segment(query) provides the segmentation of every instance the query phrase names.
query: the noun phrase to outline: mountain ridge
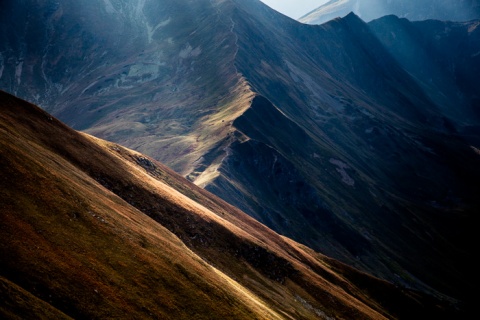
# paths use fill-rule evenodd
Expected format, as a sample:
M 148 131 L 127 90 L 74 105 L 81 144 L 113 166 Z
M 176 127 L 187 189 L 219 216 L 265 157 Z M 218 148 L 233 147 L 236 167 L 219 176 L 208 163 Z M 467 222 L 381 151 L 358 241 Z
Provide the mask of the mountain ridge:
M 445 121 L 438 114 L 438 107 L 432 104 L 428 97 L 423 93 L 421 88 L 415 82 L 411 80 L 410 76 L 404 71 L 400 69 L 397 62 L 393 59 L 388 57 L 388 53 L 383 49 L 383 45 L 377 40 L 375 36 L 369 34 L 369 38 L 370 38 L 366 44 L 361 44 L 361 50 L 367 54 L 366 58 L 369 64 L 376 64 L 386 58 L 390 60 L 386 61 L 391 61 L 388 65 L 380 66 L 376 66 L 376 68 L 383 68 L 384 72 L 392 72 L 388 69 L 401 70 L 395 74 L 401 74 L 403 78 L 398 79 L 396 75 L 389 74 L 393 81 L 389 83 L 385 81 L 383 77 L 378 77 L 376 83 L 370 85 L 369 78 L 356 75 L 354 70 L 352 75 L 348 74 L 343 74 L 344 78 L 341 79 L 348 85 L 351 81 L 359 81 L 359 85 L 362 79 L 367 79 L 367 81 L 363 80 L 363 86 L 368 85 L 371 86 L 362 88 L 363 90 L 372 95 L 367 98 L 362 94 L 362 98 L 359 98 L 359 93 L 355 92 L 352 98 L 352 92 L 346 91 L 345 88 L 342 88 L 342 94 L 332 94 L 335 90 L 339 90 L 338 86 L 332 85 L 332 81 L 333 82 L 326 72 L 320 73 L 322 77 L 317 76 L 316 81 L 316 85 L 311 79 L 314 78 L 304 71 L 309 70 L 315 68 L 310 66 L 310 69 L 304 68 L 295 68 L 290 64 L 286 63 L 289 69 L 297 71 L 294 73 L 290 70 L 290 77 L 294 79 L 302 79 L 304 83 L 306 83 L 308 88 L 312 93 L 316 91 L 322 93 L 322 96 L 316 96 L 312 94 L 313 98 L 318 101 L 313 102 L 307 101 L 299 99 L 298 95 L 293 92 L 295 84 L 295 82 L 299 82 L 298 80 L 290 81 L 284 79 L 288 79 L 289 75 L 286 73 L 284 68 L 278 66 L 282 66 L 282 61 L 276 61 L 275 56 L 281 54 L 281 50 L 277 50 L 275 54 L 269 55 L 264 53 L 254 55 L 261 57 L 266 56 L 270 57 L 273 56 L 274 58 L 267 60 L 263 61 L 257 65 L 257 67 L 253 69 L 258 74 L 267 74 L 280 75 L 270 82 L 269 83 L 270 77 L 265 77 L 261 78 L 257 81 L 253 81 L 255 75 L 253 76 L 245 72 L 246 77 L 250 79 L 250 84 L 255 90 L 261 94 L 266 95 L 268 91 L 269 95 L 272 92 L 277 95 L 272 95 L 268 98 L 278 107 L 281 106 L 283 112 L 287 112 L 290 119 L 297 117 L 296 123 L 301 123 L 304 128 L 307 123 L 310 127 L 307 132 L 312 132 L 312 130 L 316 130 L 315 137 L 321 137 L 322 142 L 320 142 L 324 147 L 327 142 L 328 149 L 332 148 L 336 148 L 337 153 L 334 157 L 330 150 L 327 154 L 327 156 L 323 155 L 319 152 L 322 148 L 315 147 L 310 154 L 306 153 L 302 153 L 301 149 L 295 149 L 301 146 L 295 145 L 289 145 L 290 151 L 289 149 L 283 150 L 283 155 L 287 155 L 295 153 L 291 150 L 300 150 L 297 152 L 301 155 L 297 156 L 303 160 L 300 165 L 296 165 L 297 168 L 307 167 L 307 161 L 309 162 L 318 163 L 314 166 L 319 167 L 327 168 L 334 163 L 339 165 L 334 165 L 334 169 L 331 173 L 333 179 L 329 179 L 329 190 L 334 184 L 334 180 L 338 180 L 342 181 L 344 177 L 348 174 L 351 169 L 347 169 L 352 167 L 352 162 L 365 161 L 362 165 L 363 170 L 368 170 L 364 174 L 368 172 L 368 176 L 372 177 L 372 172 L 374 175 L 378 174 L 379 176 L 375 180 L 379 182 L 381 181 L 386 182 L 390 180 L 392 184 L 398 184 L 397 180 L 398 181 L 402 181 L 403 178 L 401 176 L 397 176 L 397 172 L 401 175 L 407 174 L 415 167 L 411 164 L 407 165 L 409 167 L 405 167 L 405 164 L 401 164 L 401 162 L 407 159 L 404 157 L 399 157 L 401 153 L 395 153 L 389 156 L 385 157 L 385 155 L 384 150 L 396 150 L 399 145 L 405 146 L 407 148 L 400 152 L 406 154 L 407 149 L 411 150 L 407 152 L 411 152 L 415 149 L 420 146 L 421 150 L 414 151 L 414 153 L 429 153 L 428 149 L 423 144 L 422 139 L 425 139 L 425 141 L 429 141 L 431 138 L 426 139 L 427 136 L 430 136 L 440 134 L 441 136 L 445 135 L 449 135 L 450 129 L 448 125 L 443 123 Z M 346 62 L 339 63 L 333 67 L 333 66 L 328 69 L 329 65 L 321 66 L 329 72 L 333 73 L 336 68 L 348 66 L 348 63 L 356 67 L 362 65 L 362 60 L 358 58 L 359 62 L 352 63 L 353 58 L 357 55 L 357 50 L 354 46 L 351 50 L 352 54 L 349 55 L 345 53 L 346 49 L 352 47 L 351 43 L 352 43 L 348 37 L 348 32 L 346 36 L 340 30 L 335 38 L 330 35 L 326 36 L 326 35 L 319 36 L 315 35 L 314 31 L 319 33 L 321 32 L 317 32 L 323 29 L 330 30 L 336 28 L 333 30 L 338 30 L 337 24 L 341 24 L 342 27 L 349 32 L 354 31 L 358 33 L 367 32 L 367 36 L 369 33 L 369 27 L 362 22 L 357 18 L 351 15 L 345 19 L 340 20 L 331 22 L 319 27 L 323 28 L 311 28 L 307 26 L 302 26 L 303 36 L 300 41 L 304 41 L 304 47 L 312 48 L 321 47 L 324 51 L 328 52 L 329 48 L 341 48 L 336 51 L 340 56 L 345 56 Z M 385 127 L 384 125 L 380 125 L 384 128 L 379 130 L 387 130 L 379 135 L 374 134 L 372 137 L 374 139 L 373 141 L 368 138 L 369 144 L 373 142 L 376 147 L 380 153 L 376 153 L 374 157 L 373 153 L 370 158 L 384 157 L 388 164 L 385 168 L 386 172 L 381 173 L 379 172 L 375 173 L 371 171 L 373 169 L 368 165 L 369 159 L 362 156 L 359 158 L 353 159 L 347 155 L 352 154 L 358 154 L 358 147 L 365 142 L 357 139 L 365 136 L 365 132 L 368 135 L 373 132 L 379 129 L 381 127 L 376 125 L 377 121 L 375 118 L 383 119 L 379 122 L 391 123 L 392 126 Z M 323 120 L 321 117 L 325 115 L 321 113 L 322 112 L 327 113 L 315 104 L 321 105 L 318 100 L 322 101 L 322 104 L 326 104 L 326 101 L 331 109 L 330 110 L 326 109 L 332 114 L 331 120 L 332 124 L 328 127 L 325 126 L 326 121 L 319 122 L 319 121 L 315 119 Z M 338 152 L 338 137 L 345 133 L 345 132 L 353 131 L 354 129 L 355 135 L 348 135 L 348 137 L 343 143 L 347 143 L 350 152 Z M 282 133 L 276 130 L 265 125 L 260 125 L 261 130 L 269 131 L 269 137 L 281 137 Z M 376 48 L 380 48 L 382 49 L 375 52 L 383 52 L 384 56 L 380 55 L 379 58 L 372 59 L 372 56 L 367 56 L 371 53 L 366 49 L 373 46 Z M 273 41 L 263 40 L 270 45 L 265 47 L 267 48 L 270 46 L 275 49 L 275 41 L 277 40 L 273 34 L 269 34 L 267 35 L 263 35 L 263 39 L 274 39 Z M 429 132 L 425 132 L 421 133 L 416 130 L 412 132 L 412 128 L 419 127 L 428 127 L 432 126 L 434 131 L 440 131 L 440 133 Z M 342 220 L 348 217 L 348 219 L 354 219 L 353 216 L 358 215 L 362 215 L 359 213 L 352 214 L 351 211 L 348 215 L 337 213 L 341 218 Z M 366 122 L 359 122 L 360 126 L 358 128 L 358 124 L 354 124 L 354 123 L 351 119 L 355 117 L 358 118 L 360 114 L 361 118 L 366 118 Z M 338 41 L 337 39 L 342 39 L 342 37 L 347 37 L 345 41 L 345 47 L 339 45 L 335 42 L 330 40 L 332 38 Z M 308 146 L 308 139 L 302 138 L 302 134 L 297 137 L 296 135 L 294 140 L 298 138 L 298 142 L 299 141 L 305 142 L 305 145 Z M 407 191 L 410 187 L 410 181 L 405 180 L 405 184 L 406 185 L 402 186 L 403 192 Z M 349 196 L 342 191 L 342 192 L 340 197 L 334 197 L 335 201 L 342 201 L 341 199 Z M 403 114 L 400 114 L 392 105 L 390 110 L 385 107 L 389 105 L 396 103 L 395 107 L 398 107 L 398 110 L 402 110 Z M 331 193 L 332 192 L 324 187 L 322 189 L 322 197 Z M 294 113 L 304 112 L 305 115 L 309 115 L 309 119 L 303 115 L 300 115 L 301 119 L 302 120 L 298 120 L 298 116 Z M 320 52 L 319 51 L 318 55 L 324 54 L 325 56 L 330 58 L 334 56 L 334 53 L 331 54 Z M 321 182 L 324 178 L 320 175 L 316 175 L 315 178 L 317 181 L 317 183 Z M 374 198 L 378 198 L 378 194 L 382 194 L 384 192 L 381 190 L 375 191 L 371 190 L 375 193 Z M 318 41 L 313 45 L 316 40 L 311 40 L 312 44 L 310 47 L 307 35 L 309 35 L 312 39 L 316 39 Z M 277 141 L 278 144 L 276 149 L 281 151 L 282 147 L 279 147 L 282 143 L 279 138 Z M 258 168 L 259 172 L 255 175 L 259 177 L 265 177 L 261 172 L 262 168 Z M 311 104 L 309 110 L 303 109 L 302 106 L 306 104 Z M 334 126 L 340 127 L 341 123 L 343 132 L 337 129 L 338 130 L 333 131 Z M 229 180 L 237 181 L 242 180 L 239 173 L 235 179 L 231 179 Z M 400 120 L 397 124 L 393 125 L 391 118 Z M 341 121 L 342 118 L 337 115 L 342 115 L 342 111 L 345 115 L 345 119 L 343 123 Z M 344 208 L 350 207 L 347 201 L 342 203 Z M 328 59 L 324 59 L 316 58 L 321 63 L 325 63 Z M 415 97 L 408 93 L 408 92 L 413 90 L 408 88 L 413 88 L 415 95 Z M 359 101 L 364 101 L 368 103 L 362 103 L 362 105 L 358 106 L 355 104 Z M 374 96 L 377 99 L 382 99 L 379 101 L 384 101 L 377 104 L 375 103 Z M 300 213 L 295 215 L 299 221 L 302 216 L 302 213 Z M 367 208 L 372 206 L 365 203 L 360 207 Z M 388 141 L 381 141 L 383 140 L 382 136 L 386 137 L 387 135 L 389 136 Z M 361 232 L 365 234 L 365 237 L 372 237 L 367 232 L 363 231 Z M 228 193 L 230 189 L 223 184 L 222 183 L 222 188 L 226 189 Z M 373 195 L 366 193 L 368 194 L 363 195 L 362 198 L 367 198 Z M 308 226 L 302 226 L 301 232 L 305 233 L 305 228 L 308 228 Z M 425 164 L 429 163 L 427 167 L 432 165 L 431 160 L 427 160 Z M 388 212 L 389 210 L 396 211 L 400 209 L 397 206 L 395 209 L 390 209 L 386 211 Z M 348 139 L 352 139 L 353 138 L 356 143 L 352 143 L 347 140 Z M 259 30 L 260 33 L 265 30 L 266 31 L 270 29 L 264 28 Z M 415 172 L 416 177 L 411 176 L 413 180 L 414 179 L 418 180 L 418 176 Z M 330 250 L 325 245 L 321 250 Z M 382 89 L 385 88 L 385 90 L 380 90 L 380 95 L 378 88 L 379 84 Z M 393 201 L 398 203 L 398 199 L 396 195 Z M 282 80 L 286 82 L 290 87 L 281 83 Z M 353 171 L 359 172 L 359 167 L 353 169 Z M 382 190 L 383 189 L 388 190 L 390 187 L 383 186 Z M 431 185 L 426 180 L 424 186 Z M 325 77 L 330 83 L 322 81 Z M 377 265 L 376 270 L 381 270 L 381 267 Z M 370 151 L 366 150 L 366 152 L 371 152 L 373 147 L 369 147 Z M 283 203 L 281 199 L 277 199 L 278 203 Z M 304 172 L 303 176 L 307 176 L 310 174 Z M 461 137 L 458 143 L 463 144 Z M 396 142 L 392 142 L 392 138 L 396 138 Z M 290 232 L 289 228 L 285 228 L 286 232 Z M 276 187 L 271 185 L 270 189 L 274 189 Z M 267 190 L 269 189 L 263 188 L 258 188 L 261 190 Z M 373 203 L 378 203 L 377 200 L 372 200 Z M 420 137 L 426 135 L 425 138 L 417 139 Z M 372 105 L 379 109 L 376 110 L 371 106 Z M 274 157 L 273 155 L 271 163 L 273 164 Z M 239 157 L 239 161 L 242 162 L 242 157 Z M 315 112 L 311 110 L 318 110 L 321 112 Z M 324 129 L 322 133 L 318 128 Z M 328 130 L 332 130 L 333 132 L 328 133 L 327 129 Z M 399 165 L 402 166 L 397 169 L 395 167 Z M 350 263 L 357 263 L 354 261 L 350 260 Z M 338 117 L 339 121 L 336 121 L 335 117 Z M 319 143 L 317 139 L 314 145 Z M 309 172 L 315 172 L 315 169 L 313 169 Z M 321 160 L 324 156 L 326 159 L 322 161 Z M 289 38 L 286 33 L 284 37 Z M 297 53 L 301 54 L 298 49 L 297 48 Z M 469 152 L 467 148 L 463 151 Z M 248 155 L 247 157 L 243 157 L 243 159 L 248 159 Z M 338 174 L 339 179 L 334 176 Z M 329 252 L 329 254 L 333 254 L 329 251 L 323 251 L 325 252 Z M 253 12 L 251 16 L 256 16 Z M 267 61 L 271 61 L 269 66 Z M 263 117 L 268 117 L 268 115 L 263 115 Z M 282 129 L 282 124 L 278 126 Z M 309 29 L 312 35 L 308 33 Z M 350 114 L 348 117 L 346 116 L 349 112 Z M 399 87 L 403 92 L 398 90 Z M 425 156 L 419 155 L 420 158 Z M 385 210 L 385 208 L 382 208 L 381 211 Z M 296 70 L 304 70 L 300 72 Z M 353 100 L 353 104 L 349 102 Z M 249 133 L 244 132 L 248 136 Z M 294 190 L 293 186 L 290 190 Z M 342 97 L 343 93 L 346 96 Z M 297 108 L 293 111 L 290 111 L 295 108 Z M 266 143 L 271 146 L 271 143 Z M 267 210 L 259 210 L 262 211 L 269 211 Z M 254 33 L 252 31 L 249 35 Z M 354 78 L 358 76 L 357 80 Z M 292 109 L 285 109 L 289 107 Z M 401 131 L 406 130 L 405 133 Z M 380 138 L 379 141 L 375 139 Z M 348 67 L 346 70 L 348 73 Z M 392 93 L 392 87 L 394 91 Z M 406 96 L 407 93 L 410 96 Z M 349 95 L 351 98 L 347 98 Z M 398 100 L 401 103 L 397 103 Z M 379 114 L 378 110 L 381 110 Z M 349 160 L 347 162 L 345 158 Z M 399 159 L 398 163 L 396 159 Z M 245 160 L 246 163 L 249 160 Z M 416 171 L 420 169 L 414 169 Z M 352 181 L 347 179 L 346 181 Z M 473 183 L 469 184 L 473 186 Z M 260 199 L 264 199 L 261 196 Z M 367 105 L 369 102 L 370 106 Z M 347 112 L 345 111 L 351 109 Z M 292 159 L 290 157 L 290 162 Z M 343 182 L 342 186 L 345 184 Z M 269 197 L 264 197 L 267 199 Z M 362 188 L 369 189 L 364 187 Z M 358 198 L 355 200 L 358 201 Z M 260 72 L 257 70 L 261 70 Z M 284 94 L 284 92 L 288 94 Z M 412 120 L 414 121 L 412 124 Z M 313 126 L 317 128 L 311 127 Z M 345 168 L 344 170 L 341 168 Z M 274 78 L 275 76 L 271 77 Z M 409 101 L 407 100 L 412 99 Z M 328 119 L 327 117 L 324 118 Z M 271 211 L 275 212 L 274 210 Z M 280 79 L 280 81 L 277 80 Z M 408 168 L 408 170 L 405 169 Z M 365 176 L 362 177 L 365 178 Z
M 1 91 L 2 105 L 0 116 L 1 151 L 0 161 L 7 170 L 2 172 L 0 197 L 2 206 L 1 241 L 0 249 L 5 262 L 0 268 L 0 295 L 10 297 L 0 305 L 0 313 L 8 318 L 31 314 L 41 317 L 124 317 L 124 312 L 140 317 L 187 318 L 248 318 L 281 319 L 291 318 L 308 319 L 331 316 L 376 319 L 403 317 L 409 314 L 424 314 L 452 315 L 458 313 L 447 304 L 440 307 L 434 305 L 440 301 L 413 291 L 402 289 L 358 271 L 277 234 L 218 198 L 196 187 L 156 161 L 131 150 L 70 129 L 44 111 Z M 179 192 L 195 195 L 199 203 Z M 23 305 L 21 301 L 32 301 L 33 307 Z M 13 296 L 22 297 L 12 302 Z
M 395 0 L 391 1 L 367 0 L 331 0 L 299 18 L 298 21 L 310 24 L 321 24 L 338 17 L 343 17 L 352 12 L 361 17 L 364 21 L 369 22 L 380 17 L 393 14 L 403 18 L 416 21 L 432 19 L 436 20 L 463 21 L 474 20 L 480 18 L 480 2 L 477 0 L 463 0 L 459 1 L 445 0 L 429 0 L 423 1 L 420 5 L 417 1 L 405 0 L 401 1 Z
M 41 2 L 23 0 L 1 2 L 0 54 L 1 87 L 43 107 L 74 127 L 140 151 L 166 163 L 184 176 L 227 200 L 277 231 L 359 269 L 392 282 L 436 295 L 467 299 L 472 286 L 468 259 L 473 249 L 470 241 L 472 220 L 478 206 L 476 181 L 477 177 L 478 119 L 463 112 L 453 120 L 431 96 L 431 87 L 417 82 L 366 23 L 353 14 L 319 26 L 304 25 L 275 12 L 258 1 L 90 1 L 84 6 L 68 2 Z M 466 46 L 464 52 L 475 55 L 475 47 Z M 28 26 L 20 26 L 18 22 L 28 18 Z M 424 31 L 427 38 L 436 34 Z M 461 65 L 453 59 L 451 65 Z M 459 101 L 451 95 L 448 100 Z

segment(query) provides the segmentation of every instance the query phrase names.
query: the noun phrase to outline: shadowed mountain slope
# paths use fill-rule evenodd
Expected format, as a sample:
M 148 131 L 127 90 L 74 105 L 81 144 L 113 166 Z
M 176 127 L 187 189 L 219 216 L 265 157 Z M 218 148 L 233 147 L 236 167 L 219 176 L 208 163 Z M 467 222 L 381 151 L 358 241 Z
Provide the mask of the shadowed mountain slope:
M 441 108 L 443 114 L 460 124 L 460 130 L 471 130 L 471 124 L 479 123 L 470 119 L 478 119 L 480 108 L 480 82 L 477 75 L 480 71 L 480 21 L 464 22 L 443 22 L 434 20 L 411 22 L 392 15 L 370 22 L 369 26 L 388 51 L 421 86 L 423 90 L 435 104 Z
M 319 26 L 301 24 L 274 11 L 256 0 L 221 1 L 85 0 L 81 5 L 74 1 L 0 1 L 0 87 L 40 106 L 73 127 L 145 153 L 163 162 L 196 184 L 214 193 L 280 233 L 343 262 L 400 286 L 413 288 L 436 295 L 469 301 L 475 273 L 469 262 L 473 254 L 474 217 L 479 210 L 479 150 L 478 115 L 475 111 L 475 77 L 466 77 L 457 90 L 445 90 L 446 99 L 439 99 L 434 90 L 446 87 L 424 85 L 430 75 L 418 76 L 378 38 L 374 29 L 352 14 Z M 473 46 L 451 47 L 466 54 L 453 57 L 474 57 L 479 51 Z M 157 207 L 144 200 L 138 204 L 146 213 Z M 477 60 L 473 59 L 464 62 L 464 69 L 475 70 Z M 115 192 L 127 200 L 131 192 L 121 188 Z M 477 22 L 471 21 L 458 30 L 473 30 Z M 106 186 L 118 186 L 100 176 L 98 180 Z M 442 70 L 446 83 L 456 75 Z M 438 67 L 462 65 L 459 59 Z M 474 43 L 479 34 L 471 31 L 469 43 Z M 172 230 L 178 230 L 178 223 L 164 222 Z M 437 37 L 436 33 L 424 29 L 425 37 Z M 195 235 L 189 234 L 181 238 L 187 242 Z M 459 100 L 462 108 L 452 110 Z M 453 40 L 446 36 L 444 47 Z
M 408 318 L 419 315 L 453 316 L 461 313 L 447 304 L 415 292 L 397 288 L 390 284 L 357 271 L 277 234 L 228 204 L 192 184 L 154 160 L 115 144 L 73 131 L 41 109 L 0 91 L 1 103 L 0 122 L 1 204 L 0 249 L 2 260 L 0 271 L 0 314 L 7 319 L 19 317 L 52 318 L 124 318 L 127 313 L 129 318 L 196 319 L 308 319 L 332 317 L 339 319 L 365 319 Z
M 422 20 L 432 19 L 448 21 L 466 21 L 480 18 L 480 0 L 424 0 L 420 1 L 412 0 L 332 0 L 311 11 L 298 19 L 301 23 L 316 24 L 321 24 L 338 17 L 343 17 L 352 12 L 359 16 L 363 20 L 368 22 L 386 15 L 396 15 L 400 17 L 415 21 Z
M 236 29 L 239 35 L 238 68 L 258 95 L 248 110 L 235 120 L 234 126 L 242 134 L 239 143 L 232 144 L 220 170 L 222 175 L 206 187 L 282 233 L 295 238 L 323 252 L 392 281 L 429 290 L 428 286 L 467 298 L 473 272 L 468 262 L 472 247 L 470 226 L 479 207 L 477 198 L 478 156 L 463 134 L 455 133 L 478 123 L 474 105 L 469 104 L 455 111 L 434 103 L 422 87 L 385 48 L 365 23 L 353 15 L 319 26 L 297 25 L 247 1 L 237 16 Z M 459 52 L 465 48 L 465 55 L 474 55 L 476 48 L 458 47 Z M 251 42 L 262 45 L 251 47 Z M 432 251 L 432 244 L 439 251 Z

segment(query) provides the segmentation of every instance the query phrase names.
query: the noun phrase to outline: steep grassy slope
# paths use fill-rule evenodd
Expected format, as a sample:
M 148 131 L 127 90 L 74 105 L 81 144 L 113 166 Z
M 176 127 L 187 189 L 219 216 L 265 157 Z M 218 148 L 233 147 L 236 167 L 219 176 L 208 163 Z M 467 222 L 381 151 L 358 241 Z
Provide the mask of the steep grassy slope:
M 98 167 L 92 167 L 92 171 L 100 168 L 124 180 L 116 182 L 132 188 L 127 183 L 148 184 L 140 180 L 145 173 L 135 174 L 135 169 L 111 155 L 107 148 L 69 130 L 47 114 L 2 94 L 2 144 L 1 149 L 2 179 L 1 194 L 2 216 L 1 229 L 2 273 L 2 294 L 6 299 L 2 301 L 2 314 L 8 318 L 10 312 L 19 317 L 27 316 L 29 312 L 51 318 L 54 308 L 74 318 L 137 318 L 190 319 L 194 316 L 198 318 L 279 318 L 279 316 L 237 283 L 206 263 L 186 247 L 178 238 L 147 216 L 96 182 L 93 178 L 102 179 L 99 171 L 84 172 L 91 163 L 98 163 Z M 178 213 L 185 211 L 182 198 L 172 192 L 165 191 L 176 200 L 158 199 L 157 205 L 168 204 L 178 208 Z M 21 304 L 29 296 L 33 307 L 29 303 Z M 167 188 L 159 183 L 150 187 Z
M 197 1 L 147 0 L 104 0 L 67 1 L 8 0 L 0 2 L 0 87 L 34 102 L 75 128 L 135 149 L 162 161 L 198 185 L 206 188 L 279 232 L 333 257 L 398 285 L 466 301 L 475 285 L 471 280 L 475 273 L 469 261 L 475 252 L 471 239 L 474 217 L 479 210 L 478 117 L 451 109 L 460 98 L 453 96 L 460 92 L 475 100 L 473 90 L 465 90 L 475 77 L 462 82 L 462 89 L 442 91 L 450 105 L 439 105 L 421 82 L 437 74 L 428 72 L 420 82 L 379 40 L 369 26 L 353 14 L 320 26 L 304 25 L 275 12 L 256 0 Z M 172 230 L 186 243 L 199 248 L 213 236 L 196 237 L 194 232 L 199 226 L 183 219 L 181 225 L 191 226 L 188 232 L 178 226 L 180 222 L 153 214 L 158 209 L 155 196 L 131 191 L 121 178 L 106 178 L 99 161 L 83 167 L 104 185 Z M 247 261 L 255 261 L 250 249 L 238 243 L 227 248 L 242 253 Z M 153 174 L 158 174 L 146 159 L 125 156 Z M 477 53 L 471 45 L 460 58 L 473 57 L 461 65 L 468 70 Z M 475 44 L 477 33 L 472 31 L 470 39 Z M 437 36 L 426 29 L 425 38 Z M 444 47 L 449 45 L 451 38 L 446 36 Z M 474 27 L 474 21 L 463 27 Z M 270 277 L 277 278 L 276 270 Z
M 303 319 L 332 317 L 350 319 L 408 318 L 414 315 L 455 315 L 457 311 L 421 294 L 398 289 L 392 285 L 359 272 L 278 235 L 256 221 L 207 192 L 189 183 L 159 163 L 131 150 L 73 131 L 45 112 L 8 94 L 1 93 L 0 121 L 1 204 L 0 246 L 2 261 L 0 269 L 0 314 L 7 319 L 22 317 L 49 318 L 126 318 L 192 319 L 256 319 Z

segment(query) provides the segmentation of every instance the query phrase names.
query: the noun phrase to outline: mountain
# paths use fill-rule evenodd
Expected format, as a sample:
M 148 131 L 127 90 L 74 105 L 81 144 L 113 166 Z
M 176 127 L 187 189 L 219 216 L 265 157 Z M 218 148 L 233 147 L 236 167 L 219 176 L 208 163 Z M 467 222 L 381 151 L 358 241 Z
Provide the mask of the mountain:
M 369 27 L 389 52 L 402 66 L 421 86 L 423 90 L 434 103 L 442 108 L 442 113 L 447 114 L 450 118 L 459 120 L 458 113 L 463 111 L 472 113 L 469 117 L 477 117 L 480 109 L 480 82 L 477 77 L 480 71 L 480 46 L 478 42 L 480 35 L 480 22 L 444 22 L 432 20 L 411 22 L 406 19 L 401 19 L 395 16 L 388 16 L 370 22 Z M 467 131 L 474 129 L 468 126 L 463 129 Z
M 389 319 L 433 315 L 462 315 L 449 304 L 413 291 L 398 288 L 389 283 L 360 272 L 275 233 L 240 211 L 184 179 L 153 159 L 113 143 L 74 131 L 41 109 L 0 91 L 0 162 L 2 166 L 0 196 L 1 214 L 0 251 L 2 258 L 0 269 L 0 314 L 2 319 L 35 318 L 49 319 L 94 318 L 128 318 L 197 319 L 312 319 L 323 318 Z
M 473 240 L 475 215 L 479 210 L 480 149 L 477 78 L 479 45 L 476 21 L 456 25 L 447 23 L 413 24 L 428 41 L 413 42 L 415 51 L 424 53 L 423 60 L 432 66 L 421 71 L 396 44 L 388 48 L 388 40 L 374 24 L 367 24 L 354 14 L 319 25 L 302 24 L 277 13 L 256 0 L 198 1 L 109 0 L 63 1 L 0 1 L 0 88 L 38 105 L 75 129 L 127 146 L 164 163 L 197 185 L 215 194 L 279 233 L 342 262 L 401 287 L 410 288 L 442 298 L 470 302 L 476 273 L 470 261 L 476 253 Z M 401 34 L 390 16 L 389 31 Z
M 379 18 L 386 15 L 394 15 L 411 20 L 425 20 L 430 19 L 450 21 L 466 21 L 480 18 L 480 1 L 476 0 L 424 0 L 420 1 L 410 0 L 331 0 L 318 8 L 306 14 L 298 19 L 301 23 L 316 24 L 321 24 L 338 17 L 345 17 L 348 13 L 353 12 L 366 22 Z

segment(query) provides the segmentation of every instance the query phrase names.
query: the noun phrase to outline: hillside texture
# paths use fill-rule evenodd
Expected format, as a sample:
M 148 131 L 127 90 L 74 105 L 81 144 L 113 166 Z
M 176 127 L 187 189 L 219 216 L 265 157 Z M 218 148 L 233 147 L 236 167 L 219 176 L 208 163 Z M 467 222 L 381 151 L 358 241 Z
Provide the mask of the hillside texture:
M 319 25 L 304 25 L 277 13 L 256 0 L 197 1 L 109 0 L 61 1 L 9 0 L 0 2 L 0 88 L 36 104 L 75 129 L 134 149 L 162 162 L 197 185 L 213 193 L 279 233 L 356 268 L 403 288 L 410 288 L 448 300 L 470 302 L 475 274 L 470 260 L 474 253 L 474 217 L 479 211 L 480 139 L 478 106 L 480 51 L 478 21 L 456 23 L 435 21 L 414 23 L 390 16 L 367 24 L 354 14 Z M 98 175 L 103 186 L 118 186 L 122 198 L 129 200 L 130 190 Z M 143 211 L 153 210 L 157 205 L 142 198 Z M 168 229 L 179 228 L 173 222 Z
M 404 290 L 360 272 L 275 233 L 237 209 L 192 184 L 154 160 L 131 150 L 72 130 L 40 109 L 0 91 L 0 162 L 2 166 L 0 190 L 1 219 L 0 228 L 0 252 L 2 259 L 0 270 L 0 314 L 3 319 L 30 318 L 58 319 L 79 318 L 109 318 L 202 319 L 311 319 L 324 318 L 347 319 L 377 319 L 408 318 L 419 315 L 459 316 L 458 307 L 412 291 Z

